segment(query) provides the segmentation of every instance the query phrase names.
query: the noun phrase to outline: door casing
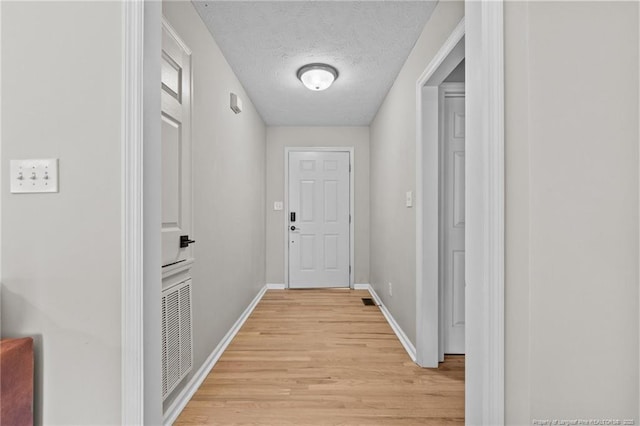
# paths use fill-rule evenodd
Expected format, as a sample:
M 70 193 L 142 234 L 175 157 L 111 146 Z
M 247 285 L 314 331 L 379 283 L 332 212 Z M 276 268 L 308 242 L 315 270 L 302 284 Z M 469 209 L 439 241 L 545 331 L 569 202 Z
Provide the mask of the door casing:
M 465 16 L 447 39 L 416 82 L 416 300 L 417 360 L 420 365 L 426 366 L 425 361 L 437 368 L 438 350 L 438 279 L 425 279 L 424 274 L 436 269 L 438 264 L 437 233 L 437 209 L 426 209 L 430 204 L 423 200 L 425 187 L 435 182 L 436 190 L 431 192 L 437 196 L 437 176 L 425 162 L 425 150 L 434 150 L 437 145 L 437 136 L 433 139 L 432 124 L 437 130 L 437 118 L 427 126 L 425 122 L 425 109 L 433 108 L 433 88 L 424 93 L 425 85 L 462 38 L 465 38 L 464 57 L 466 62 L 465 97 L 466 122 L 465 209 L 466 282 L 465 301 L 466 332 L 465 337 L 465 424 L 504 424 L 505 409 L 504 306 L 504 194 L 504 4 L 502 0 L 488 2 L 465 1 Z
M 452 70 L 465 58 L 465 25 L 463 19 L 448 39 L 417 82 L 416 93 L 418 105 L 417 113 L 416 166 L 416 352 L 416 361 L 421 367 L 437 368 L 440 360 L 440 349 L 442 345 L 441 312 L 442 301 L 440 283 L 440 208 L 440 156 L 439 152 L 440 138 L 440 98 L 439 87 Z
M 353 289 L 354 284 L 355 264 L 355 249 L 354 230 L 355 226 L 354 201 L 354 177 L 355 173 L 354 164 L 354 147 L 285 147 L 284 150 L 284 203 L 283 210 L 285 214 L 283 215 L 284 243 L 284 280 L 285 288 L 289 288 L 289 228 L 289 152 L 349 152 L 350 172 L 349 180 L 350 190 L 349 210 L 351 219 L 349 230 L 350 246 L 349 254 L 350 258 L 349 263 L 351 266 L 349 276 L 349 288 Z

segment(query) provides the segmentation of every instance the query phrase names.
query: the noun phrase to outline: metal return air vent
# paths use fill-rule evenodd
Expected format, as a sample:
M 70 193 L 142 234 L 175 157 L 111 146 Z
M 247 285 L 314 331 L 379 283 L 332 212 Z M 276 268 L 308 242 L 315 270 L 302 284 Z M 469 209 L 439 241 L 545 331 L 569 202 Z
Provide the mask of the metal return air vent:
M 190 279 L 165 289 L 162 293 L 162 394 L 164 399 L 172 392 L 180 381 L 191 371 L 193 363 L 191 297 L 191 279 Z

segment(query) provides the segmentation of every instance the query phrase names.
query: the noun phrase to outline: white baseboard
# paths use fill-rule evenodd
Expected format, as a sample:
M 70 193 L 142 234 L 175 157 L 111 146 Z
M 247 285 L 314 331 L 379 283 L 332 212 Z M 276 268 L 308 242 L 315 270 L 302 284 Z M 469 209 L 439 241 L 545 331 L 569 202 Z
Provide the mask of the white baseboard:
M 164 425 L 172 425 L 200 386 L 203 382 L 230 343 L 266 292 L 269 288 L 267 283 L 260 291 L 216 347 L 203 364 L 193 376 L 164 413 Z
M 355 283 L 353 287 L 354 290 L 368 290 L 371 288 L 370 284 L 366 283 Z
M 284 283 L 267 283 L 266 285 L 266 289 L 271 290 L 283 290 L 286 288 Z
M 415 347 L 395 320 L 371 285 L 367 284 L 358 284 L 361 286 L 367 286 L 362 288 L 368 290 L 383 314 L 389 324 L 413 362 L 416 362 L 416 351 Z

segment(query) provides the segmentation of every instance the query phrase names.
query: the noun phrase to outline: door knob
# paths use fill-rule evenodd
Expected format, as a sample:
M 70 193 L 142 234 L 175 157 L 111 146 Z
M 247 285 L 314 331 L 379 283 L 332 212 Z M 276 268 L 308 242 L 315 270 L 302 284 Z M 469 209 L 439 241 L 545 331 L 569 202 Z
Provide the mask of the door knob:
M 295 231 L 297 228 L 296 227 L 292 225 L 291 228 L 290 226 L 291 231 Z
M 194 240 L 190 240 L 188 235 L 184 235 L 180 236 L 180 248 L 185 248 L 189 246 L 191 244 L 197 242 Z

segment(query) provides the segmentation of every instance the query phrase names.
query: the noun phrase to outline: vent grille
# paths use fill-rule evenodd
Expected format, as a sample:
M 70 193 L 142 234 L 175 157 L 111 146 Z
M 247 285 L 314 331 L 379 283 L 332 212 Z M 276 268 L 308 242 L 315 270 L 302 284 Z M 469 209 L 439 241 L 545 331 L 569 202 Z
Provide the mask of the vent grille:
M 163 400 L 169 395 L 192 368 L 192 326 L 191 303 L 191 279 L 168 288 L 162 292 L 162 386 Z
M 191 304 L 191 286 L 190 284 L 183 287 L 179 290 L 180 298 L 180 325 L 181 329 L 180 336 L 181 370 L 182 374 L 185 374 L 192 369 L 192 341 Z

